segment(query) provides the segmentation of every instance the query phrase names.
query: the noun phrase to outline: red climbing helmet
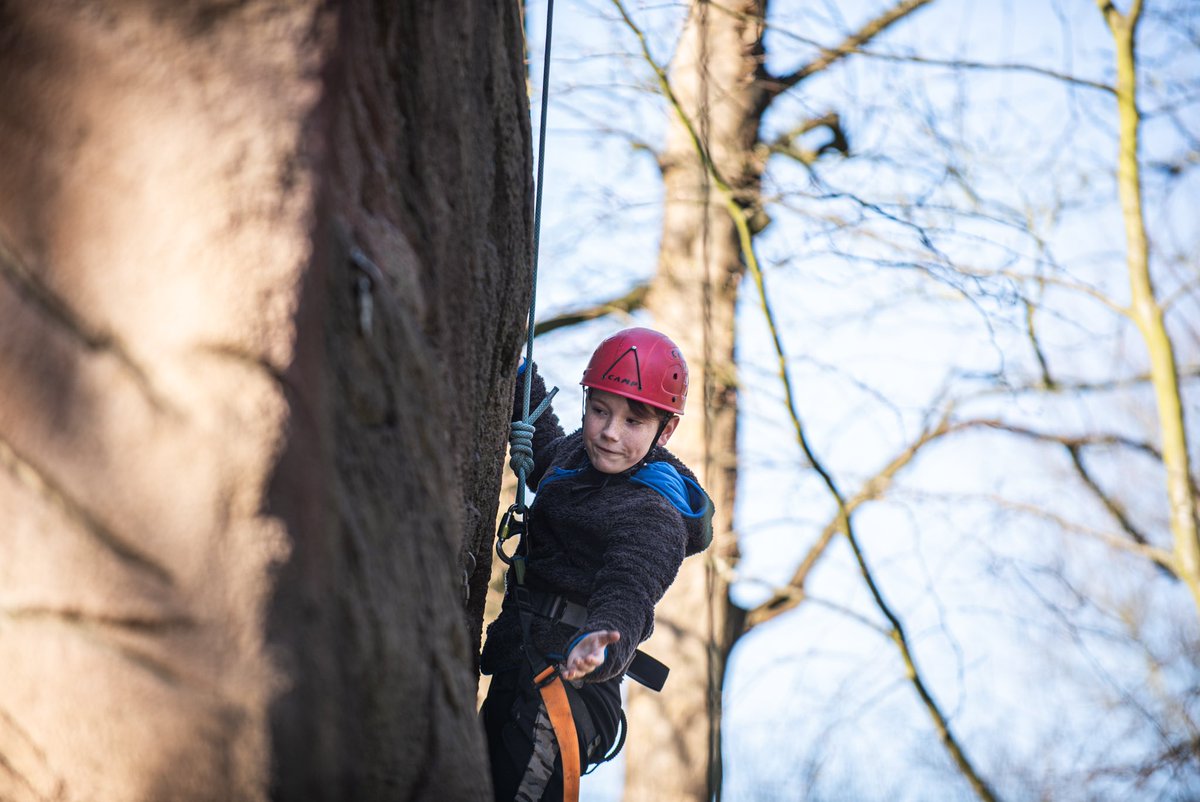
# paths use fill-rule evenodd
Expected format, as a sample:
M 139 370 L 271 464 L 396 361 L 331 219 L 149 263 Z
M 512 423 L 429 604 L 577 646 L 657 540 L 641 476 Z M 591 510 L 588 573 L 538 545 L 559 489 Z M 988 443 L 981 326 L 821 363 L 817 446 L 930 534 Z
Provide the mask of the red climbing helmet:
M 676 414 L 683 415 L 688 388 L 688 369 L 683 354 L 673 341 L 663 334 L 651 329 L 638 327 L 621 330 L 602 341 L 593 354 L 580 382 L 582 386 L 610 392 Z

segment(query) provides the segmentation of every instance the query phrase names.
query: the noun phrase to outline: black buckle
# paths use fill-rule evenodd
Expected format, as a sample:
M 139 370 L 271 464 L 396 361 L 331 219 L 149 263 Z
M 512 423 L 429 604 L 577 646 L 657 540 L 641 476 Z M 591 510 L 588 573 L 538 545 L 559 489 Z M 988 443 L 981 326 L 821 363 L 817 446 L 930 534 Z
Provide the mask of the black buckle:
M 560 677 L 560 670 L 558 665 L 553 665 L 551 670 L 544 679 L 539 682 L 536 681 L 536 676 L 542 672 L 535 672 L 533 685 L 535 689 L 540 690 L 553 682 Z
M 549 595 L 546 599 L 550 602 L 537 611 L 546 618 L 557 619 L 561 616 L 562 609 L 565 605 L 565 600 L 562 596 L 554 595 Z

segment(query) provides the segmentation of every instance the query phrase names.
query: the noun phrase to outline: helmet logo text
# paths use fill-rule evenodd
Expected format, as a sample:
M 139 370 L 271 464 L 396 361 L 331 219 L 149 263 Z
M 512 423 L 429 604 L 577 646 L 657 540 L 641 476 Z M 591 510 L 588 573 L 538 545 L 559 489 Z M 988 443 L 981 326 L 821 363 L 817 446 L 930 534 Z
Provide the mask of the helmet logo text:
M 628 348 L 603 372 L 602 376 L 604 380 L 635 387 L 639 390 L 643 390 L 641 376 L 640 365 L 636 345 Z M 613 369 L 625 359 L 631 353 L 634 361 L 636 380 L 620 377 L 612 373 Z

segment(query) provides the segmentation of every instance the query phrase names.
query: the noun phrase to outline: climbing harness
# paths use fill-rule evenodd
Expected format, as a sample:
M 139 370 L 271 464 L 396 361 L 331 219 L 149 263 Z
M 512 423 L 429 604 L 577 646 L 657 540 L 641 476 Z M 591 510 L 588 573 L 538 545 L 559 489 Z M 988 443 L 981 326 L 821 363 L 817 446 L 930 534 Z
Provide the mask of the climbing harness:
M 587 607 L 574 603 L 560 595 L 537 591 L 527 590 L 526 596 L 530 611 L 535 615 L 578 629 L 587 621 Z M 669 671 L 668 667 L 651 656 L 640 650 L 636 650 L 634 657 L 625 675 L 651 690 L 660 691 L 665 683 Z
M 574 720 L 565 688 L 555 666 L 549 665 L 534 677 L 534 684 L 540 693 L 553 727 L 561 756 L 563 772 L 563 796 L 565 800 L 578 800 L 581 771 L 578 738 Z

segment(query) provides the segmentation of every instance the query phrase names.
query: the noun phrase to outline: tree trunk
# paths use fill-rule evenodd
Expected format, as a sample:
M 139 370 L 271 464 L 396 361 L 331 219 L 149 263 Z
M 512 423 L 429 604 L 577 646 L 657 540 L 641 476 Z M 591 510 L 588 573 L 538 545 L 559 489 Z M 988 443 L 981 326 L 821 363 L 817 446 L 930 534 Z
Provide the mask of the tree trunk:
M 674 113 L 662 159 L 664 183 L 663 230 L 657 274 L 646 302 L 657 326 L 679 343 L 689 361 L 691 387 L 686 420 L 671 441 L 671 448 L 699 472 L 716 505 L 713 545 L 706 556 L 686 561 L 676 581 L 657 609 L 655 633 L 643 648 L 672 667 L 670 679 L 660 695 L 632 685 L 629 694 L 626 798 L 633 800 L 709 800 L 719 787 L 720 696 L 726 658 L 734 638 L 729 626 L 728 574 L 720 568 L 731 564 L 737 555 L 732 523 L 736 468 L 736 379 L 734 371 L 734 316 L 737 288 L 743 272 L 737 233 L 721 198 L 708 179 L 689 131 Z M 670 67 L 671 86 L 683 110 L 705 139 L 717 170 L 747 198 L 756 203 L 761 167 L 750 159 L 757 136 L 759 109 L 754 84 L 758 2 L 742 2 L 735 13 L 723 13 L 694 4 Z M 702 103 L 709 107 L 707 120 L 700 119 Z
M 529 135 L 517 7 L 469 2 L 145 2 L 111 5 L 0 1 L 0 486 L 0 798 L 7 800 L 489 799 L 485 752 L 476 722 L 473 672 L 512 372 L 529 285 Z M 469 615 L 462 614 L 462 552 L 479 553 Z

